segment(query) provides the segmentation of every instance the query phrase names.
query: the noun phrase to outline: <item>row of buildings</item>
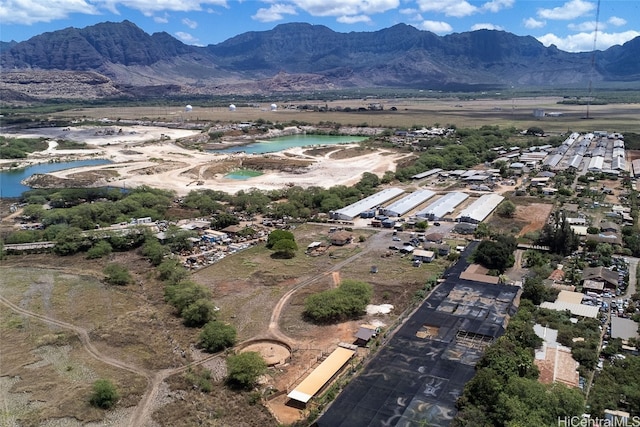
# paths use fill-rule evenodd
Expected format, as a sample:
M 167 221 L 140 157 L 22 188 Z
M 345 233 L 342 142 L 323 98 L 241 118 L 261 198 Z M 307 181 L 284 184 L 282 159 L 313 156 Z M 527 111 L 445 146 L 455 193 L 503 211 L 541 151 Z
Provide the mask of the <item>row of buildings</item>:
M 369 218 L 384 216 L 385 219 L 389 217 L 401 217 L 411 212 L 436 196 L 436 192 L 425 189 L 417 190 L 400 197 L 406 192 L 399 188 L 392 187 L 381 191 L 338 210 L 330 211 L 329 216 L 332 220 L 349 222 L 358 217 Z M 469 198 L 468 194 L 460 192 L 449 192 L 417 211 L 414 216 L 427 220 L 436 221 L 447 218 L 458 222 L 479 223 L 486 219 L 505 198 L 495 193 L 484 194 L 467 206 L 454 218 L 449 218 L 459 206 Z

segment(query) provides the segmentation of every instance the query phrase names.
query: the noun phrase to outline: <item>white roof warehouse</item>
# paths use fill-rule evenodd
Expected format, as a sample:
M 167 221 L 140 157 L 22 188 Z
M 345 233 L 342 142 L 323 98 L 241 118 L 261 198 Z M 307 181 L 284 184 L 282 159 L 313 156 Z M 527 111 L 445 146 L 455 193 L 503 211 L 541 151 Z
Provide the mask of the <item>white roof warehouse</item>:
M 496 194 L 487 194 L 482 196 L 462 211 L 456 219 L 462 222 L 479 223 L 486 219 L 504 199 L 503 196 Z
M 426 218 L 430 220 L 438 220 L 444 217 L 444 216 L 453 212 L 455 208 L 469 197 L 466 193 L 458 192 L 453 192 L 445 195 L 429 205 L 415 215 L 417 216 Z
M 393 217 L 398 217 L 404 215 L 412 209 L 428 200 L 436 194 L 434 191 L 423 189 L 411 193 L 390 205 L 382 210 L 382 214 Z
M 356 217 L 362 212 L 381 205 L 404 193 L 404 190 L 394 187 L 388 188 L 358 201 L 343 208 L 333 211 L 329 213 L 331 219 L 349 221 L 353 220 Z

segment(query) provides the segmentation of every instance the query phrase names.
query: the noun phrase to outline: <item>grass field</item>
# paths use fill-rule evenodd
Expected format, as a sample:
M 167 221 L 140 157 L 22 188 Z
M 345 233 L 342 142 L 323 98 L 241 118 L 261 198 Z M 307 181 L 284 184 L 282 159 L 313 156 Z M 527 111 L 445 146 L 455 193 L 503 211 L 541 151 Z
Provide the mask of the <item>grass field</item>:
M 98 120 L 103 118 L 136 120 L 145 118 L 151 120 L 181 122 L 237 122 L 263 120 L 282 123 L 294 121 L 315 124 L 322 122 L 338 123 L 347 126 L 373 126 L 403 128 L 453 124 L 459 127 L 479 127 L 483 125 L 494 125 L 524 129 L 533 126 L 542 127 L 546 132 L 587 131 L 598 129 L 623 132 L 640 132 L 640 103 L 631 103 L 587 106 L 558 104 L 562 97 L 539 97 L 521 98 L 468 100 L 424 98 L 396 99 L 385 99 L 375 100 L 384 106 L 385 111 L 321 112 L 281 109 L 269 112 L 267 102 L 263 108 L 237 106 L 236 112 L 224 107 L 200 107 L 196 104 L 191 112 L 185 112 L 183 106 L 173 105 L 155 107 L 81 108 L 52 114 L 53 117 L 74 119 L 81 118 Z M 309 101 L 310 105 L 350 108 L 368 107 L 370 100 L 357 99 L 327 102 Z M 538 119 L 533 116 L 533 109 L 542 109 L 546 112 L 563 113 L 558 117 L 546 117 Z M 588 108 L 590 120 L 586 120 Z M 398 111 L 390 111 L 394 106 Z

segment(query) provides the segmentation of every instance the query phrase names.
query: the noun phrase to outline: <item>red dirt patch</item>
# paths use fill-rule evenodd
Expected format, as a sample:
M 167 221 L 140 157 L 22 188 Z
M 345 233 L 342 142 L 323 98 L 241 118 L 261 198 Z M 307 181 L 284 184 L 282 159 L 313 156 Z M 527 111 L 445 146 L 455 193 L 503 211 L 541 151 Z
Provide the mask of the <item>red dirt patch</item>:
M 553 208 L 553 204 L 537 203 L 533 203 L 526 205 L 521 205 L 516 207 L 516 219 L 523 221 L 527 221 L 527 223 L 518 234 L 517 237 L 522 236 L 529 232 L 537 231 L 542 229 L 546 223 L 549 216 Z

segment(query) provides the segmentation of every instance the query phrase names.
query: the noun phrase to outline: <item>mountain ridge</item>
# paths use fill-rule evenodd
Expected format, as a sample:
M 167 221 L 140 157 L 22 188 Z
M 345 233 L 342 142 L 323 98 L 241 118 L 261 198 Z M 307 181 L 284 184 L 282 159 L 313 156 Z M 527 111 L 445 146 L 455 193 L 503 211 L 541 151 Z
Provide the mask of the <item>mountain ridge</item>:
M 564 52 L 554 46 L 546 47 L 532 36 L 518 36 L 504 31 L 480 30 L 441 36 L 404 24 L 370 32 L 338 33 L 325 26 L 302 23 L 279 24 L 270 30 L 245 32 L 220 43 L 202 47 L 185 44 L 165 32 L 148 34 L 129 20 L 118 22 L 106 22 L 78 29 L 72 27 L 41 34 L 23 42 L 3 42 L 0 51 L 0 65 L 3 75 L 13 72 L 50 71 L 96 72 L 111 79 L 114 85 L 134 87 L 170 85 L 186 93 L 235 93 L 248 90 L 260 92 L 290 91 L 292 87 L 305 87 L 304 80 L 308 80 L 308 90 L 379 87 L 461 90 L 485 87 L 583 85 L 593 81 L 602 84 L 640 81 L 640 37 L 603 51 L 575 53 Z

